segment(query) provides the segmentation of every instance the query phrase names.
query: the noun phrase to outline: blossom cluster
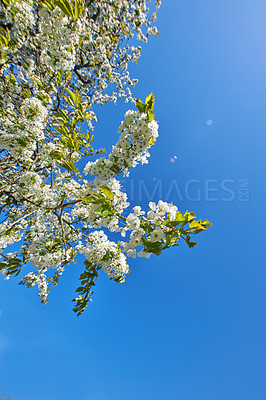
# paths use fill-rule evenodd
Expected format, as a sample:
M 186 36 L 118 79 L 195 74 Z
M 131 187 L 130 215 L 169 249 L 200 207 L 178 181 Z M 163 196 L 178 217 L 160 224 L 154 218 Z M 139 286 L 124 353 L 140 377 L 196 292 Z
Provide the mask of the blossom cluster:
M 54 70 L 70 71 L 74 69 L 77 57 L 76 52 L 78 48 L 81 35 L 85 28 L 85 22 L 86 14 L 74 24 L 70 25 L 68 17 L 62 15 L 62 11 L 57 7 L 52 10 L 46 5 L 39 10 L 39 18 L 40 18 L 38 39 L 42 49 L 40 63 Z
M 131 79 L 128 70 L 128 62 L 136 63 L 141 53 L 141 46 L 135 46 L 128 41 L 136 35 L 138 41 L 147 42 L 149 35 L 155 36 L 159 33 L 153 24 L 157 17 L 157 10 L 160 6 L 160 2 L 156 2 L 153 14 L 147 5 L 148 1 L 144 0 L 119 0 L 115 2 L 98 0 L 92 2 L 87 0 L 76 0 L 72 2 L 61 0 L 55 4 L 53 0 L 45 0 L 41 2 L 34 0 L 4 0 L 0 6 L 1 16 L 9 30 L 3 33 L 7 35 L 7 40 L 2 43 L 0 54 L 4 61 L 2 68 L 3 75 L 8 75 L 9 70 L 16 66 L 21 79 L 34 88 L 35 84 L 35 76 L 45 84 L 45 91 L 49 92 L 55 105 L 64 88 L 77 88 L 85 103 L 89 94 L 91 104 L 97 103 L 102 104 L 108 100 L 115 101 L 119 98 L 132 99 L 130 87 L 136 85 L 137 79 Z
M 87 174 L 96 175 L 103 180 L 107 180 L 113 177 L 117 174 L 117 169 L 127 177 L 129 174 L 129 169 L 136 166 L 139 162 L 142 164 L 147 164 L 149 155 L 148 148 L 155 143 L 158 136 L 158 123 L 154 120 L 147 123 L 147 118 L 146 114 L 130 110 L 125 115 L 125 119 L 120 126 L 118 132 L 121 132 L 119 140 L 116 145 L 113 146 L 112 152 L 107 159 L 103 158 L 99 158 L 96 162 L 89 162 L 84 169 L 84 173 Z
M 88 241 L 84 244 L 81 243 L 76 246 L 79 252 L 84 254 L 87 259 L 93 264 L 97 265 L 101 264 L 103 266 L 104 270 L 109 276 L 112 279 L 122 277 L 129 272 L 129 268 L 126 261 L 126 257 L 120 250 L 118 245 L 114 241 L 109 241 L 107 236 L 102 230 L 98 230 L 91 233 L 88 237 Z
M 48 117 L 48 111 L 47 109 L 38 98 L 33 97 L 25 99 L 22 103 L 18 112 L 13 108 L 7 110 L 6 115 L 2 117 L 1 122 L 2 127 L 0 141 L 0 147 L 9 151 L 12 156 L 17 159 L 21 158 L 25 161 L 32 161 L 31 157 L 36 148 L 36 143 L 44 140 L 46 125 Z
M 151 93 L 144 102 L 133 99 L 130 87 L 135 86 L 136 80 L 129 78 L 128 63 L 138 61 L 142 47 L 132 45 L 130 41 L 135 35 L 138 40 L 146 42 L 150 34 L 155 36 L 159 33 L 153 23 L 157 17 L 157 9 L 161 6 L 159 0 L 149 9 L 146 0 L 94 0 L 41 0 L 2 0 L 0 10 L 3 23 L 0 27 L 0 211 L 3 218 L 0 224 L 0 271 L 7 279 L 13 275 L 20 275 L 27 264 L 32 270 L 20 280 L 29 287 L 37 285 L 42 302 L 46 303 L 50 287 L 57 284 L 66 267 L 75 262 L 78 254 L 83 254 L 85 267 L 81 272 L 74 311 L 80 315 L 87 305 L 100 270 L 104 271 L 112 280 L 122 283 L 129 272 L 127 257 L 150 257 L 152 253 L 158 255 L 166 249 L 177 245 L 182 238 L 191 248 L 196 244 L 190 240 L 192 236 L 207 228 L 211 224 L 206 220 L 197 222 L 193 213 L 181 213 L 176 206 L 164 202 L 150 203 L 147 213 L 136 205 L 131 212 L 126 212 L 130 204 L 119 180 L 121 175 L 128 176 L 130 169 L 140 164 L 148 164 L 149 150 L 156 142 L 158 135 L 158 124 L 153 113 L 155 97 Z M 96 119 L 94 104 L 104 104 L 108 100 L 116 102 L 121 97 L 134 102 L 137 109 L 127 111 L 118 131 L 120 136 L 109 155 L 105 156 L 105 150 L 93 148 L 93 132 Z M 94 162 L 86 159 L 91 156 L 95 156 Z
M 160 200 L 157 205 L 153 202 L 148 203 L 150 210 L 146 213 L 142 211 L 140 206 L 135 206 L 133 209 L 134 212 L 129 214 L 127 218 L 127 226 L 131 231 L 130 240 L 126 243 L 121 242 L 122 247 L 128 256 L 136 258 L 136 256 L 149 258 L 152 252 L 147 251 L 143 251 L 143 244 L 144 246 L 143 238 L 152 244 L 153 243 L 160 243 L 166 246 L 166 236 L 167 230 L 163 223 L 167 218 L 170 221 L 175 221 L 178 210 L 176 206 Z M 142 246 L 141 250 L 139 250 L 137 254 L 136 247 Z M 146 224 L 146 230 L 142 229 Z M 147 224 L 149 228 L 147 229 Z

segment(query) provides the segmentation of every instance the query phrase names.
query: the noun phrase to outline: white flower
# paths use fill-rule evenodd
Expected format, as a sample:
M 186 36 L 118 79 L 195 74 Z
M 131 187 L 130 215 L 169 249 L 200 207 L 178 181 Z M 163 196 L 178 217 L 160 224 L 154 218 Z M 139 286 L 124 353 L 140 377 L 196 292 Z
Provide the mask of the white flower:
M 158 29 L 154 26 L 155 27 L 149 27 L 147 33 L 154 36 L 155 38 L 158 34 L 159 35 Z
M 141 251 L 137 253 L 139 257 L 143 257 L 148 259 L 149 257 L 150 259 L 151 253 L 146 252 L 142 251 Z
M 157 217 L 156 218 L 156 213 L 154 211 L 150 210 L 147 214 L 148 221 L 149 220 L 151 220 L 152 221 L 156 219 Z
M 152 235 L 150 239 L 151 242 L 157 242 L 163 239 L 164 239 L 164 233 L 161 228 L 158 227 L 153 230 Z
M 139 206 L 135 206 L 134 208 L 133 206 L 134 213 L 137 215 L 143 215 L 146 213 L 143 211 L 141 211 L 141 207 Z
M 171 204 L 169 211 L 169 219 L 170 221 L 174 221 L 175 219 L 178 208 L 176 206 L 172 206 Z
M 158 211 L 163 213 L 167 213 L 169 210 L 169 204 L 160 200 L 158 203 Z
M 149 206 L 151 210 L 155 211 L 156 209 L 156 204 L 153 202 L 149 202 Z
M 140 226 L 140 221 L 138 217 L 139 216 L 135 216 L 137 215 L 132 213 L 128 215 L 127 220 L 127 225 L 129 229 L 138 229 Z
M 127 251 L 127 255 L 130 257 L 136 258 L 136 249 L 130 249 Z

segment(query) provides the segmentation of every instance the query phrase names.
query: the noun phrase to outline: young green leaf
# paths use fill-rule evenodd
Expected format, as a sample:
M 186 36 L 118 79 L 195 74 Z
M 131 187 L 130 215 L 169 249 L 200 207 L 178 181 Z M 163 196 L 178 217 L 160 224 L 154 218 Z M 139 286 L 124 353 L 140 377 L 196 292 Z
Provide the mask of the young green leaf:
M 205 230 L 206 228 L 198 222 L 196 221 L 193 221 L 189 222 L 189 227 L 192 229 L 193 228 L 197 230 Z
M 114 196 L 107 186 L 98 186 L 98 187 L 105 195 L 110 201 L 113 201 L 114 200 Z
M 147 104 L 147 108 L 149 111 L 153 111 L 154 108 L 155 98 L 152 92 L 149 96 L 148 95 L 145 101 L 146 106 Z
M 63 12 L 66 15 L 74 20 L 75 16 L 74 15 L 74 11 L 71 4 L 68 0 L 54 0 L 54 4 L 58 6 Z
M 135 104 L 137 108 L 140 112 L 145 113 L 146 109 L 146 105 L 142 103 L 140 99 L 137 99 L 135 103 Z
M 52 159 L 61 160 L 64 158 L 63 154 L 61 152 L 54 150 L 55 151 L 51 151 L 50 155 Z

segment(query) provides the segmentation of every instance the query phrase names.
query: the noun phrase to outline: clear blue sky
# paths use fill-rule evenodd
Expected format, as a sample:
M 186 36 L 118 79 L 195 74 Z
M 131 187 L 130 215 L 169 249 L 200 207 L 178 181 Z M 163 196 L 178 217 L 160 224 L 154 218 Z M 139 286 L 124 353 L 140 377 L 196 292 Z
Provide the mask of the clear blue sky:
M 82 264 L 71 267 L 51 294 L 47 307 L 40 304 L 36 291 L 19 286 L 15 280 L 0 281 L 0 394 L 15 400 L 266 400 L 266 280 L 265 229 L 266 163 L 265 158 L 266 136 L 266 2 L 261 0 L 201 0 L 165 0 L 160 12 L 158 23 L 161 36 L 144 47 L 142 58 L 132 72 L 140 81 L 133 94 L 143 99 L 152 90 L 156 97 L 156 117 L 160 124 L 160 138 L 152 150 L 150 164 L 135 169 L 127 186 L 134 205 L 139 203 L 145 208 L 149 200 L 147 195 L 157 186 L 166 200 L 175 202 L 182 211 L 189 210 L 213 222 L 213 227 L 198 236 L 199 243 L 193 250 L 182 246 L 146 260 L 131 260 L 131 272 L 125 284 L 116 284 L 103 275 L 98 280 L 93 302 L 81 318 L 75 318 L 71 301 Z M 101 109 L 95 142 L 109 150 L 117 136 L 116 131 L 127 107 L 121 104 Z M 179 156 L 175 163 L 169 162 L 173 155 Z M 159 201 L 158 191 L 152 200 Z M 206 125 L 211 118 L 213 125 Z

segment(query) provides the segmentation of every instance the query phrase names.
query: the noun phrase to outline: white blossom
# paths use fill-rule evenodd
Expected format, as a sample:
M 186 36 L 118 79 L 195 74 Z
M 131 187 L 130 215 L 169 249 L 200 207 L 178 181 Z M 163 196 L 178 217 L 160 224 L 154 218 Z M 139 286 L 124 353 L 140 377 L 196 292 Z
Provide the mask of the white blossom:
M 42 302 L 46 303 L 51 284 L 56 285 L 65 268 L 74 261 L 78 252 L 84 256 L 85 266 L 80 277 L 81 286 L 77 290 L 80 296 L 75 299 L 78 313 L 82 312 L 92 293 L 92 287 L 100 269 L 116 282 L 122 282 L 129 271 L 127 257 L 149 257 L 153 253 L 158 255 L 165 248 L 176 245 L 181 236 L 177 227 L 180 213 L 175 205 L 162 201 L 150 202 L 147 214 L 138 204 L 127 213 L 130 204 L 120 181 L 121 176 L 129 176 L 130 169 L 140 164 L 147 164 L 150 156 L 149 149 L 157 142 L 159 125 L 153 113 L 154 99 L 152 93 L 139 107 L 130 90 L 138 81 L 130 76 L 128 69 L 129 63 L 136 63 L 141 53 L 141 46 L 136 45 L 136 39 L 147 43 L 149 35 L 157 36 L 159 30 L 152 24 L 157 18 L 157 11 L 151 14 L 147 6 L 148 0 L 128 0 L 83 2 L 84 7 L 71 11 L 71 1 L 66 9 L 53 1 L 45 2 L 11 0 L 0 4 L 1 18 L 5 21 L 1 27 L 0 48 L 0 175 L 1 211 L 3 218 L 0 224 L 0 246 L 1 258 L 0 271 L 7 279 L 13 274 L 19 275 L 25 264 L 33 267 L 20 281 L 30 287 L 37 285 Z M 137 108 L 126 112 L 118 130 L 119 137 L 108 156 L 103 149 L 95 149 L 92 144 L 94 127 L 97 122 L 96 105 L 102 105 L 108 101 L 116 103 L 118 99 L 132 102 Z M 161 1 L 155 0 L 156 9 L 160 7 Z M 201 222 L 198 227 L 204 229 Z

